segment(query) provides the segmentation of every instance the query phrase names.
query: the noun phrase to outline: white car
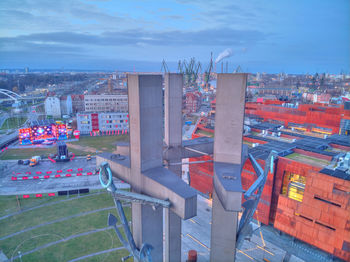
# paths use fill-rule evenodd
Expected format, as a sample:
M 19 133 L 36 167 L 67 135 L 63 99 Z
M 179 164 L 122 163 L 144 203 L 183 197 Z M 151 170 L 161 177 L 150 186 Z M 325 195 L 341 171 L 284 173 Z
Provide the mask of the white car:
M 47 140 L 46 140 L 41 144 L 46 145 L 51 145 L 55 142 Z

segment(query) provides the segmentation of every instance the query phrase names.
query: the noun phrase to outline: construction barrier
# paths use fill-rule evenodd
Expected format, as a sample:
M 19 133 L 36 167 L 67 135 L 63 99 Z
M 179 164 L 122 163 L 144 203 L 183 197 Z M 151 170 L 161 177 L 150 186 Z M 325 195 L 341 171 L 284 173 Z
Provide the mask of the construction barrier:
M 75 173 L 77 174 L 68 173 L 64 175 L 59 174 L 49 175 L 42 175 L 36 176 L 38 175 L 32 176 L 12 176 L 11 179 L 12 181 L 25 180 L 43 179 L 56 178 L 61 178 L 79 176 L 85 176 L 98 175 L 98 173 L 89 172 L 83 173 Z
M 90 131 L 90 136 L 108 136 L 113 135 L 128 134 L 128 130 L 126 129 L 124 130 L 116 130 L 100 131 Z
M 82 189 L 76 189 L 64 191 L 59 191 L 56 193 L 41 193 L 27 194 L 23 194 L 22 197 L 23 199 L 27 199 L 33 197 L 37 198 L 41 198 L 47 196 L 51 197 L 56 196 L 63 196 L 79 194 L 89 193 L 89 188 L 84 188 Z

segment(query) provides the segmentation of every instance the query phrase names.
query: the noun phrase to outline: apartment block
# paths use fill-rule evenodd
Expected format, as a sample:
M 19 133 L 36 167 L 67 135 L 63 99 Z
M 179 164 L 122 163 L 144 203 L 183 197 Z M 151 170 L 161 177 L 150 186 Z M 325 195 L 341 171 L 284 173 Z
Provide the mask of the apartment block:
M 84 98 L 85 107 L 85 111 L 90 112 L 120 112 L 127 113 L 128 111 L 128 96 L 126 95 L 104 95 L 98 94 L 100 95 L 85 95 Z

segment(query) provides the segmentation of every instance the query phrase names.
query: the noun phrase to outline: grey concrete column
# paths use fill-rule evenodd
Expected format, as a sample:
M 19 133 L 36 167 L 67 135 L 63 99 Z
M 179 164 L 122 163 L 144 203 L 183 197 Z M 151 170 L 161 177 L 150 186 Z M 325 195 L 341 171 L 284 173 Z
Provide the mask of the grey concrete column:
M 128 102 L 129 110 L 130 148 L 131 169 L 137 169 L 142 172 L 151 168 L 162 166 L 162 153 L 163 139 L 162 128 L 163 124 L 162 117 L 162 79 L 161 75 L 128 75 Z
M 132 191 L 139 193 L 143 193 L 144 179 L 142 172 L 149 169 L 162 166 L 162 123 L 162 77 L 159 75 L 128 75 L 128 87 L 130 127 L 130 166 Z M 149 206 L 132 203 L 132 220 L 133 234 L 136 244 L 139 249 L 144 242 L 150 244 L 155 248 L 152 252 L 152 257 L 154 261 L 162 261 L 163 255 L 163 212 L 161 208 L 154 210 Z
M 163 261 L 163 232 L 162 228 L 163 222 L 163 209 L 158 207 L 155 211 L 151 206 L 134 203 L 132 205 L 132 219 L 133 227 L 132 229 L 135 242 L 138 248 L 141 248 L 141 245 L 144 243 L 150 244 L 154 248 L 151 253 L 152 259 L 154 261 Z
M 181 155 L 182 135 L 182 98 L 183 78 L 183 74 L 169 74 L 169 73 L 165 75 L 165 92 L 164 96 L 165 126 L 165 133 L 164 137 L 166 145 L 169 147 L 176 148 L 168 161 L 168 169 L 170 170 L 180 177 L 182 176 L 182 165 L 170 165 L 173 163 L 178 163 L 182 161 Z M 165 210 L 165 215 L 164 219 L 165 223 L 164 228 L 165 242 L 164 246 L 165 252 L 165 262 L 174 262 L 181 261 L 181 218 L 171 211 L 169 210 Z
M 215 129 L 214 146 L 214 176 L 211 239 L 210 261 L 235 261 L 235 256 L 238 212 L 241 210 L 241 202 L 242 192 L 241 181 L 242 143 L 244 117 L 245 95 L 247 74 L 218 74 L 216 101 Z
M 181 146 L 182 140 L 182 108 L 183 78 L 182 74 L 169 74 L 165 74 L 165 91 L 164 95 L 165 99 L 164 105 L 165 107 L 164 111 L 165 115 L 165 137 L 164 135 L 165 143 L 169 146 Z
M 227 212 L 224 208 L 219 199 L 215 191 L 213 192 L 212 213 L 211 238 L 211 242 L 210 246 L 211 248 L 210 257 L 210 261 L 217 262 L 235 261 L 235 254 L 236 246 L 235 248 L 237 226 L 238 220 L 238 212 Z
M 181 222 L 182 224 L 181 218 L 169 209 L 164 209 L 165 213 L 164 220 L 164 229 L 165 243 L 164 247 L 165 253 L 164 261 L 169 262 L 169 261 L 176 262 L 181 261 Z
M 241 160 L 242 156 L 241 151 L 243 142 L 242 138 L 244 126 L 245 94 L 246 88 L 247 74 L 242 73 L 238 74 L 218 74 L 217 85 L 216 102 L 215 125 L 214 150 L 214 161 L 236 164 L 241 164 Z

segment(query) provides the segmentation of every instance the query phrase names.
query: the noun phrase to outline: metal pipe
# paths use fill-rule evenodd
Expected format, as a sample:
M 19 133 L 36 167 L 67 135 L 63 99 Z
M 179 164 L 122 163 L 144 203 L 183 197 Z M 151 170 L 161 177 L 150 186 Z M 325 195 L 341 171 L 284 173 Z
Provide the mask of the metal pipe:
M 213 162 L 213 160 L 202 160 L 204 161 L 200 161 L 186 162 L 182 163 L 184 162 L 170 163 L 168 163 L 167 166 L 178 165 L 186 165 L 195 164 L 202 163 Z
M 201 151 L 186 147 L 184 147 L 185 149 L 190 151 L 204 155 L 208 155 L 210 154 Z

